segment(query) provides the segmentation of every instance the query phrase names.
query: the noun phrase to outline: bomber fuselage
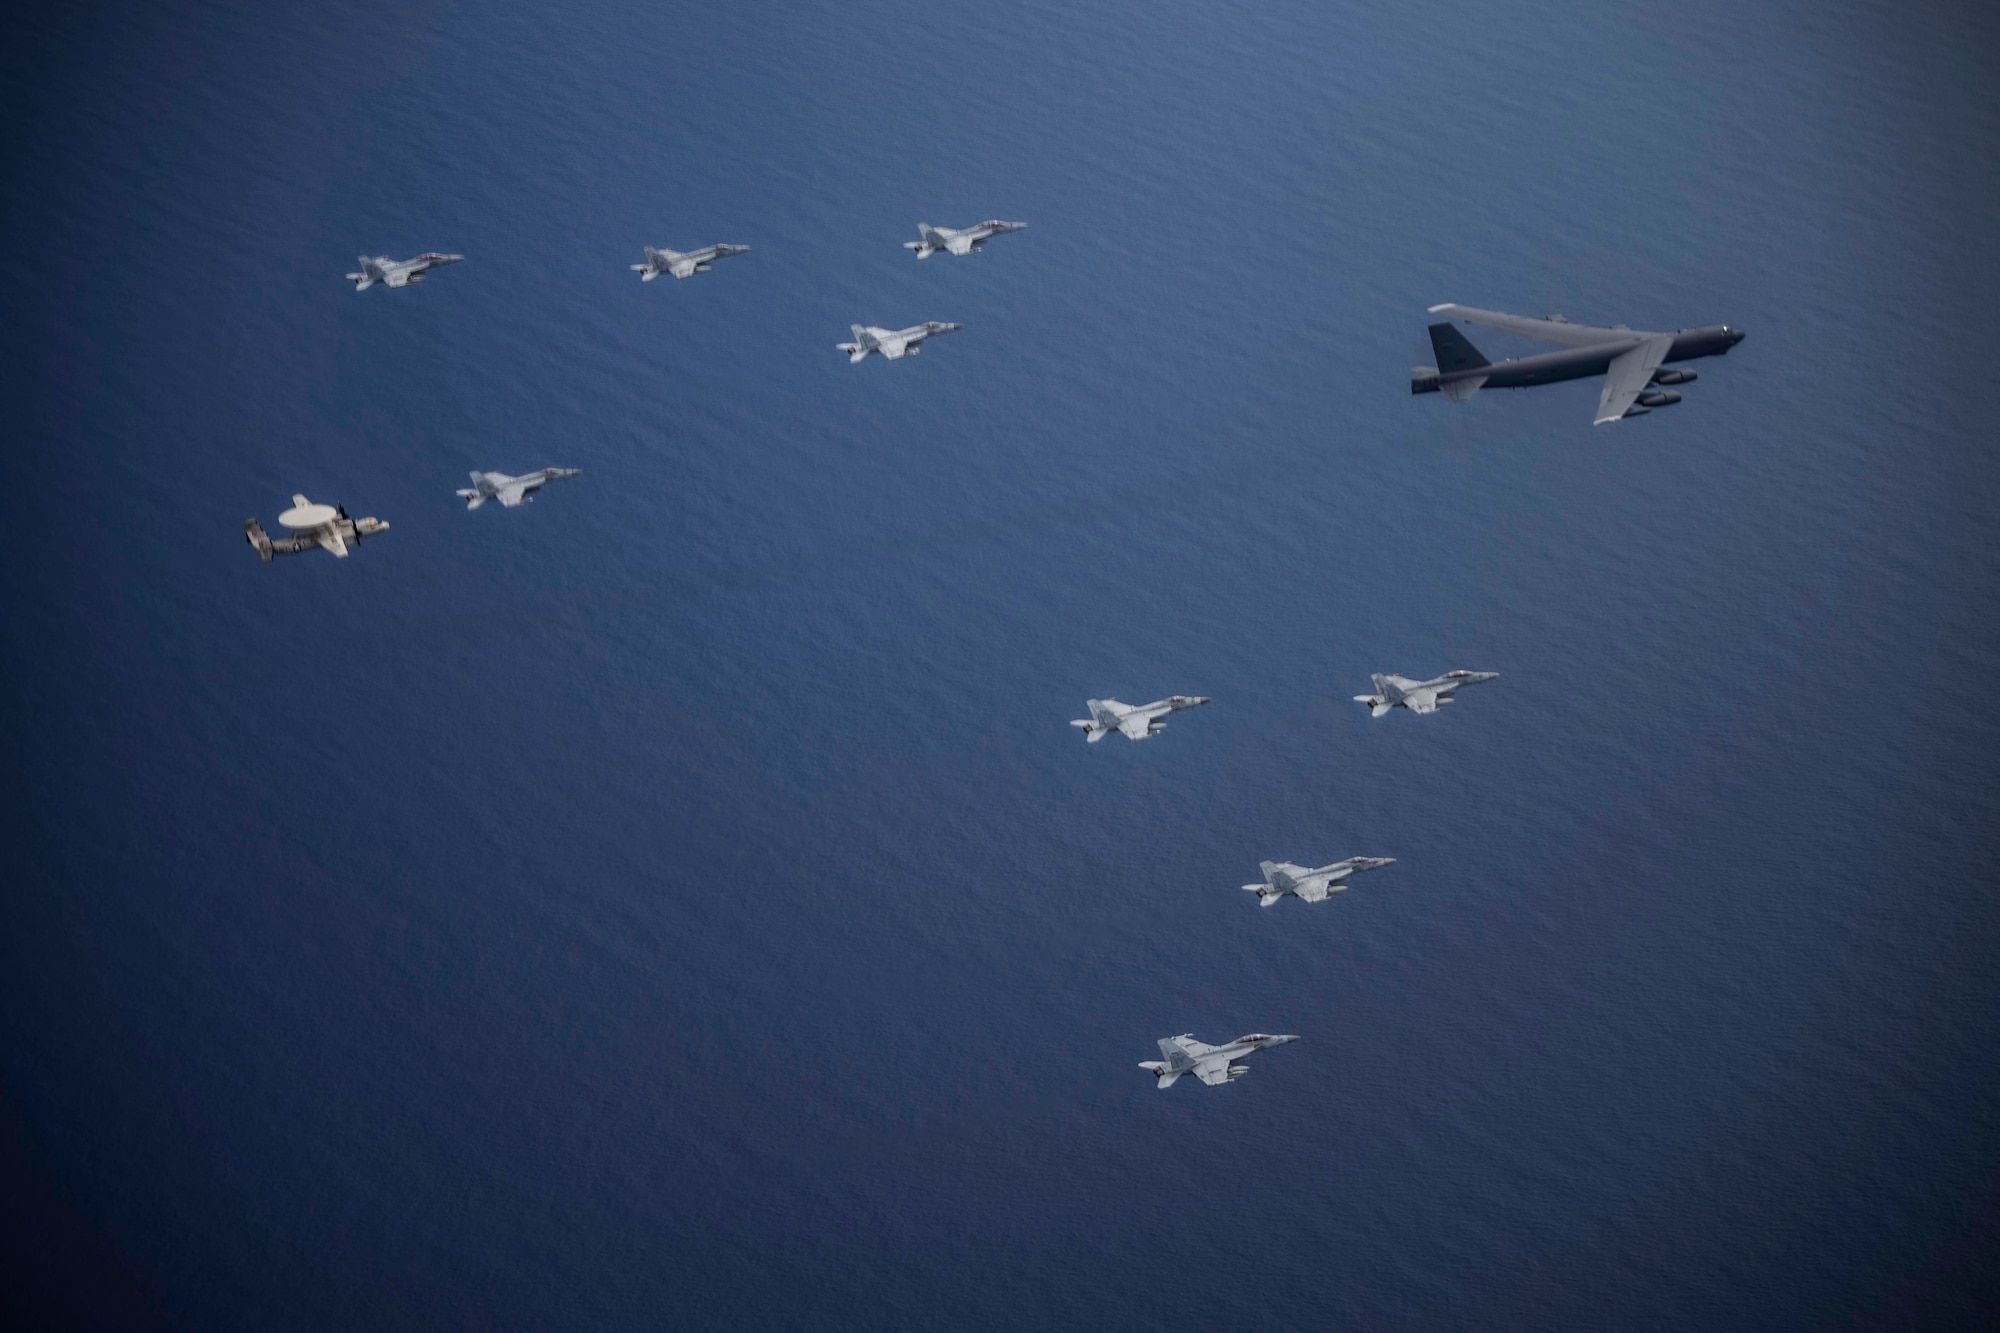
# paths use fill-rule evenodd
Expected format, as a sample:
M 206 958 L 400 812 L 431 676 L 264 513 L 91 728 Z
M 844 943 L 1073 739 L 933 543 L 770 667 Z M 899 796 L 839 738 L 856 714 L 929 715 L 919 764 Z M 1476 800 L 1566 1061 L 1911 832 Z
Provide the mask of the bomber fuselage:
M 1629 339 L 1612 340 L 1520 358 L 1510 358 L 1483 366 L 1412 378 L 1411 393 L 1437 392 L 1444 383 L 1483 378 L 1485 388 L 1528 387 L 1606 374 L 1612 360 L 1653 335 L 1636 333 Z M 1744 338 L 1743 332 L 1723 325 L 1678 331 L 1663 363 L 1725 354 Z

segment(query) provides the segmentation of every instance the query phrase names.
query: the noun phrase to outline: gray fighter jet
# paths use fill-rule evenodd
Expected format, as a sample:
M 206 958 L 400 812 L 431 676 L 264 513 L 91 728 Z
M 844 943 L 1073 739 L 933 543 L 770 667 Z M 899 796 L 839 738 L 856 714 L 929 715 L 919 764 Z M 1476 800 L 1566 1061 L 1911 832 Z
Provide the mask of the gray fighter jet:
M 382 257 L 359 256 L 362 271 L 345 275 L 350 280 L 355 281 L 357 291 L 364 291 L 379 283 L 398 288 L 423 281 L 427 271 L 434 267 L 460 262 L 463 255 L 429 252 L 401 262 Z
M 1252 1033 L 1218 1046 L 1207 1045 L 1186 1034 L 1158 1040 L 1158 1045 L 1163 1057 L 1160 1061 L 1141 1062 L 1140 1067 L 1154 1073 L 1158 1089 L 1170 1088 L 1182 1075 L 1191 1073 L 1204 1084 L 1213 1085 L 1231 1082 L 1248 1072 L 1245 1057 L 1259 1050 L 1293 1042 L 1299 1039 L 1296 1035 L 1273 1035 Z
M 716 244 L 685 253 L 648 246 L 644 247 L 646 262 L 630 266 L 633 270 L 641 274 L 642 281 L 650 281 L 666 273 L 681 280 L 696 274 L 710 271 L 712 265 L 717 259 L 749 252 L 748 245 Z
M 921 350 L 919 344 L 928 338 L 961 329 L 962 323 L 931 322 L 896 331 L 870 326 L 850 326 L 854 341 L 835 345 L 849 354 L 850 363 L 859 363 L 872 352 L 880 353 L 885 359 L 898 359 L 907 355 L 914 356 Z
M 1447 303 L 1429 307 L 1432 312 L 1562 345 L 1566 350 L 1494 363 L 1488 361 L 1454 325 L 1446 321 L 1428 326 L 1438 366 L 1412 368 L 1412 394 L 1442 392 L 1454 402 L 1463 402 L 1482 387 L 1526 387 L 1600 375 L 1606 377 L 1595 420 L 1598 425 L 1640 415 L 1681 401 L 1681 393 L 1663 386 L 1694 382 L 1698 377 L 1693 370 L 1661 370 L 1662 364 L 1725 354 L 1745 338 L 1744 331 L 1721 325 L 1659 333 L 1572 324 L 1560 316 L 1537 318 L 1516 316 Z
M 503 507 L 516 507 L 534 498 L 534 492 L 550 481 L 566 479 L 580 475 L 580 469 L 546 468 L 519 476 L 512 476 L 496 472 L 471 471 L 472 487 L 458 490 L 457 495 L 468 500 L 467 510 L 477 509 L 489 499 L 497 499 Z
M 919 259 L 928 258 L 931 254 L 942 251 L 954 255 L 967 255 L 980 248 L 994 236 L 1025 229 L 1026 223 L 990 219 L 963 229 L 933 227 L 927 223 L 919 223 L 920 240 L 903 243 L 905 248 L 913 249 Z
M 1261 862 L 1260 867 L 1264 882 L 1243 885 L 1243 890 L 1258 893 L 1260 907 L 1271 907 L 1284 896 L 1293 895 L 1308 903 L 1322 902 L 1332 893 L 1345 890 L 1352 875 L 1394 864 L 1396 859 L 1358 856 L 1317 868 L 1310 868 L 1291 863 Z
M 1095 743 L 1114 731 L 1134 740 L 1142 740 L 1158 734 L 1166 725 L 1164 717 L 1171 712 L 1207 704 L 1211 697 L 1175 695 L 1149 704 L 1134 706 L 1112 699 L 1087 699 L 1091 718 L 1071 721 L 1070 725 L 1086 729 L 1086 742 Z
M 302 493 L 292 496 L 293 507 L 280 515 L 278 521 L 291 535 L 272 540 L 254 517 L 245 522 L 246 539 L 258 553 L 263 562 L 270 563 L 275 555 L 286 555 L 322 547 L 342 559 L 348 555 L 348 544 L 388 531 L 389 523 L 374 518 L 350 519 L 343 507 L 312 503 Z
M 1426 681 L 1416 681 L 1394 674 L 1373 674 L 1371 678 L 1377 693 L 1354 696 L 1355 701 L 1370 705 L 1372 717 L 1381 717 L 1400 705 L 1418 714 L 1431 714 L 1440 706 L 1453 701 L 1453 692 L 1463 686 L 1497 679 L 1499 673 L 1455 670 Z

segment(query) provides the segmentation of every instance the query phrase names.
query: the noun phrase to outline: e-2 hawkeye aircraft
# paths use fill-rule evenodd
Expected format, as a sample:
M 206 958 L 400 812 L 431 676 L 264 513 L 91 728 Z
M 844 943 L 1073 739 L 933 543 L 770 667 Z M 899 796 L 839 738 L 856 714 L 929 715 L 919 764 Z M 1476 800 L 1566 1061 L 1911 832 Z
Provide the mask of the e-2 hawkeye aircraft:
M 1562 345 L 1565 350 L 1492 363 L 1448 320 L 1428 326 L 1438 366 L 1412 368 L 1412 394 L 1440 392 L 1455 402 L 1463 402 L 1482 387 L 1529 387 L 1604 374 L 1606 378 L 1594 424 L 1617 421 L 1682 401 L 1680 393 L 1662 386 L 1694 382 L 1698 375 L 1692 370 L 1661 370 L 1662 364 L 1725 354 L 1744 339 L 1745 332 L 1723 324 L 1661 333 L 1573 324 L 1560 316 L 1540 318 L 1523 317 L 1447 303 L 1430 307 L 1430 312 Z
M 294 494 L 292 507 L 279 516 L 278 521 L 291 535 L 275 539 L 269 537 L 255 517 L 245 522 L 245 537 L 264 563 L 270 563 L 275 555 L 288 555 L 315 549 L 326 549 L 339 559 L 349 555 L 349 545 L 387 531 L 390 524 L 372 517 L 352 519 L 342 506 L 311 503 L 304 494 Z

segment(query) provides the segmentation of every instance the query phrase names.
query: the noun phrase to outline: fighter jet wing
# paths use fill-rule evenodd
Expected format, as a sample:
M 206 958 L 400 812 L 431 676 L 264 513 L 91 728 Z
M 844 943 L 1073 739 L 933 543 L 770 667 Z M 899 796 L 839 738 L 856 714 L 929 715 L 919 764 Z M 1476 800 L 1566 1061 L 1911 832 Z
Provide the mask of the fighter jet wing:
M 1327 881 L 1323 879 L 1301 881 L 1294 889 L 1294 893 L 1304 902 L 1313 903 L 1325 900 L 1330 890 Z
M 669 267 L 672 275 L 678 278 L 684 278 L 691 275 L 697 271 L 698 265 L 696 261 L 689 259 L 683 259 L 672 262 Z
M 528 487 L 523 484 L 514 484 L 501 487 L 496 492 L 496 497 L 504 507 L 519 507 L 527 497 Z
M 1191 1071 L 1206 1085 L 1213 1086 L 1230 1081 L 1230 1060 L 1226 1057 L 1216 1057 L 1198 1062 Z
M 1601 342 L 1645 336 L 1627 329 L 1607 328 L 1575 324 L 1561 319 L 1524 317 L 1446 303 L 1428 308 L 1431 314 L 1439 314 L 1549 342 L 1576 347 L 1592 345 Z
M 1186 1037 L 1159 1039 L 1158 1044 L 1163 1056 L 1170 1062 L 1177 1053 L 1197 1059 L 1215 1048 Z
M 905 340 L 898 338 L 886 338 L 880 340 L 877 345 L 877 350 L 886 359 L 898 359 L 904 355 L 909 345 Z
M 1135 740 L 1147 738 L 1154 719 L 1136 710 L 1123 715 L 1116 724 L 1120 732 L 1127 737 Z
M 1403 701 L 1410 711 L 1419 714 L 1431 714 L 1437 710 L 1439 696 L 1435 690 L 1418 690 L 1405 693 Z
M 1620 420 L 1651 381 L 1654 372 L 1673 345 L 1672 335 L 1657 335 L 1618 355 L 1610 362 L 1594 425 Z

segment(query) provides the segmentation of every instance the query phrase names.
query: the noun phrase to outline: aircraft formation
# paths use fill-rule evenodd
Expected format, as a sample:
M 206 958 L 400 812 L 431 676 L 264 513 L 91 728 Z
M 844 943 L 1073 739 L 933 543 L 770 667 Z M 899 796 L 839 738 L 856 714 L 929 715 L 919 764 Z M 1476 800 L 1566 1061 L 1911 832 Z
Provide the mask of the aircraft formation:
M 1482 388 L 1529 387 L 1603 375 L 1605 382 L 1593 424 L 1627 420 L 1682 401 L 1674 386 L 1697 380 L 1694 370 L 1664 368 L 1673 363 L 1726 354 L 1745 338 L 1743 331 L 1722 324 L 1664 333 L 1574 324 L 1562 316 L 1524 317 L 1448 303 L 1429 307 L 1448 318 L 1428 327 L 1437 366 L 1412 367 L 1411 394 L 1439 393 L 1461 404 Z M 321 548 L 345 559 L 351 546 L 387 531 L 390 524 L 375 518 L 352 519 L 341 505 L 315 504 L 299 493 L 276 521 L 289 535 L 273 540 L 253 517 L 245 523 L 245 537 L 265 564 L 277 557 Z M 1158 1040 L 1161 1060 L 1140 1062 L 1163 1091 L 1188 1073 L 1211 1087 L 1241 1078 L 1249 1054 L 1300 1039 L 1295 1035 L 1247 1034 L 1220 1045 L 1208 1045 L 1185 1033 Z M 1318 867 L 1266 860 L 1260 863 L 1261 881 L 1243 885 L 1267 909 L 1287 896 L 1315 904 L 1348 887 L 1352 876 L 1395 864 L 1395 857 L 1354 856 Z M 1377 719 L 1400 707 L 1419 715 L 1434 714 L 1464 687 L 1497 679 L 1498 672 L 1453 670 L 1422 681 L 1395 674 L 1372 674 L 1373 692 L 1354 696 Z M 1211 703 L 1209 696 L 1174 695 L 1139 706 L 1108 698 L 1086 700 L 1089 717 L 1072 721 L 1092 744 L 1114 733 L 1138 742 L 1159 735 L 1169 714 Z M 924 341 L 963 328 L 956 322 L 928 321 L 900 329 L 852 324 L 851 341 L 835 344 L 857 365 L 873 353 L 892 361 L 919 354 Z M 470 486 L 456 491 L 471 511 L 494 499 L 504 508 L 520 507 L 547 483 L 578 476 L 580 469 L 548 467 L 517 476 L 474 470 Z M 918 224 L 919 239 L 902 243 L 921 260 L 939 254 L 970 256 L 995 237 L 1025 229 L 1027 223 L 991 219 L 960 229 Z M 749 252 L 748 245 L 719 243 L 684 252 L 645 245 L 643 263 L 631 265 L 645 283 L 663 275 L 683 279 L 710 271 L 716 261 Z M 399 288 L 422 282 L 430 269 L 463 261 L 463 255 L 429 252 L 405 261 L 360 256 L 361 271 L 347 274 L 359 293 L 377 285 Z M 1560 351 L 1492 363 L 1451 322 L 1452 318 L 1556 344 Z

